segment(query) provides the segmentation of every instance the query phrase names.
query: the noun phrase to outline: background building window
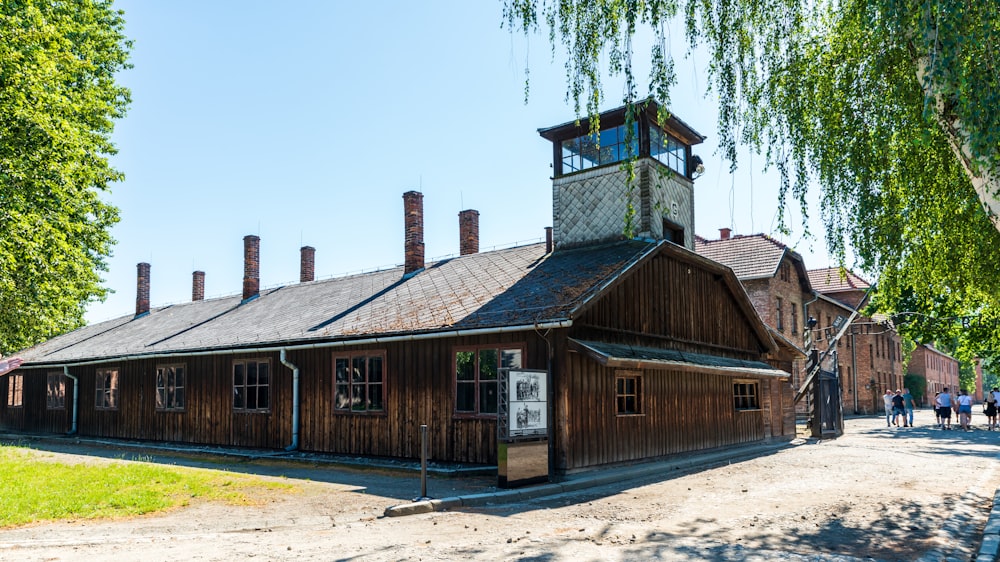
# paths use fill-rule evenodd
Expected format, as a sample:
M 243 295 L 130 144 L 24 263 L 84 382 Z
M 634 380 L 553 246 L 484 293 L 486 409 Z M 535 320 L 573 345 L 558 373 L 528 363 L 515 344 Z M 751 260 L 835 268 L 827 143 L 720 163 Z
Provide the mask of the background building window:
M 66 378 L 62 373 L 57 372 L 47 373 L 47 382 L 46 407 L 51 410 L 58 409 L 65 409 L 65 400 Z
M 776 300 L 776 326 L 779 331 L 784 332 L 783 306 L 783 299 L 779 297 Z
M 634 372 L 623 372 L 616 377 L 616 411 L 617 415 L 637 415 L 642 414 L 642 379 L 641 374 Z
M 119 373 L 117 369 L 98 369 L 96 373 L 95 404 L 95 408 L 99 410 L 112 410 L 117 409 L 118 403 Z
M 498 382 L 501 371 L 522 368 L 522 349 L 491 347 L 460 350 L 455 352 L 455 409 L 457 413 L 483 415 L 495 415 L 498 410 Z
M 384 400 L 385 396 L 385 352 L 369 352 L 339 355 L 334 356 L 335 380 L 335 409 L 339 411 L 364 412 L 383 412 L 385 408 Z
M 14 407 L 21 407 L 23 404 L 23 374 L 14 374 L 12 375 L 8 375 L 8 389 L 7 406 Z
M 756 410 L 760 409 L 760 405 L 758 393 L 758 381 L 736 381 L 734 384 L 734 403 L 735 409 L 739 411 L 746 410 Z
M 254 412 L 261 412 L 269 410 L 269 361 L 246 360 L 244 361 L 235 361 L 233 373 L 234 395 L 233 407 L 235 411 Z
M 158 366 L 156 372 L 156 409 L 161 411 L 185 409 L 185 367 L 182 363 L 177 365 L 166 365 Z

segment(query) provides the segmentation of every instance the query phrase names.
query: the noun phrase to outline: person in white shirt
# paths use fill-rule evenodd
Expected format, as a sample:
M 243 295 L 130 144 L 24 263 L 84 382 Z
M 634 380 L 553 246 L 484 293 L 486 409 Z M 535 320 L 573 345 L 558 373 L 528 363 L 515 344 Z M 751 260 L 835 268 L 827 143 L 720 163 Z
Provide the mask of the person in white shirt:
M 888 428 L 892 425 L 892 399 L 894 395 L 891 390 L 887 389 L 883 397 L 884 401 L 885 408 L 886 422 Z
M 957 399 L 959 420 L 961 428 L 965 431 L 971 430 L 972 401 L 972 397 L 967 394 L 965 390 L 960 390 Z
M 941 418 L 941 428 L 947 430 L 951 430 L 951 422 L 953 402 L 952 398 L 946 386 L 937 397 L 937 402 L 939 406 L 939 411 Z

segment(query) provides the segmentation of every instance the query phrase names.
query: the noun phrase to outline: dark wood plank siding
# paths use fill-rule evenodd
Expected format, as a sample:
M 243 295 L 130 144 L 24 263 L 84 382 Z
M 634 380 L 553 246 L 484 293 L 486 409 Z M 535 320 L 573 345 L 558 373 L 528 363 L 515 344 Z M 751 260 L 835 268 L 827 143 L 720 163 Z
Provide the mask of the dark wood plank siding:
M 642 415 L 617 416 L 615 398 L 616 370 L 605 367 L 579 354 L 569 353 L 566 358 L 565 383 L 560 389 L 557 415 L 567 422 L 557 435 L 560 469 L 569 470 L 761 441 L 765 436 L 762 410 L 739 412 L 733 406 L 733 378 L 724 376 L 656 370 L 642 370 Z
M 78 433 L 82 436 L 268 448 L 281 448 L 291 443 L 291 377 L 287 369 L 281 366 L 276 353 L 250 356 L 235 355 L 195 356 L 172 358 L 168 361 L 152 359 L 73 367 L 69 371 L 80 380 L 78 403 Z M 238 413 L 233 411 L 233 390 L 232 367 L 234 359 L 249 359 L 270 361 L 270 410 L 257 413 Z M 67 381 L 66 409 L 46 411 L 45 371 L 21 370 L 26 373 L 24 395 L 26 412 L 47 412 L 45 418 L 29 413 L 19 429 L 24 431 L 65 432 L 71 428 L 72 396 L 72 380 Z M 156 367 L 167 363 L 185 365 L 185 409 L 181 411 L 156 411 Z M 116 368 L 119 372 L 117 409 L 104 410 L 95 408 L 96 372 L 105 368 Z
M 548 352 L 545 341 L 532 332 L 525 332 L 387 343 L 382 346 L 334 348 L 289 352 L 288 360 L 300 367 L 302 380 L 302 428 L 300 448 L 310 451 L 408 458 L 420 458 L 420 425 L 428 425 L 429 455 L 432 460 L 493 464 L 497 461 L 496 416 L 472 417 L 456 416 L 454 412 L 454 354 L 456 348 L 478 346 L 524 346 L 523 368 L 546 369 Z M 333 358 L 336 354 L 364 351 L 385 351 L 386 365 L 385 412 L 360 414 L 335 411 L 334 406 Z
M 573 327 L 545 334 L 554 347 L 553 416 L 549 421 L 556 439 L 556 467 L 567 470 L 752 442 L 795 431 L 788 383 L 761 381 L 762 410 L 738 413 L 733 407 L 732 377 L 661 370 L 641 370 L 643 413 L 636 416 L 617 416 L 615 394 L 615 371 L 568 349 L 567 337 L 665 348 L 760 361 L 763 349 L 751 317 L 747 317 L 722 276 L 672 255 L 659 254 L 631 271 L 573 321 Z M 521 346 L 524 368 L 543 370 L 549 368 L 547 340 L 532 330 L 471 336 L 417 339 L 373 345 L 289 350 L 287 360 L 299 368 L 300 384 L 299 448 L 305 451 L 419 459 L 422 423 L 427 425 L 431 460 L 492 464 L 497 460 L 496 416 L 465 416 L 455 414 L 455 352 L 457 348 Z M 293 370 L 281 364 L 278 351 L 268 353 L 186 356 L 71 367 L 71 373 L 80 379 L 78 431 L 83 436 L 234 446 L 277 450 L 293 443 Z M 384 352 L 384 412 L 346 413 L 335 409 L 334 357 L 345 352 Z M 0 425 L 11 430 L 61 432 L 69 430 L 72 385 L 67 386 L 67 410 L 45 411 L 45 371 L 24 369 L 24 408 L 0 408 Z M 254 359 L 270 364 L 270 407 L 266 412 L 234 412 L 233 361 Z M 186 403 L 183 412 L 156 411 L 156 368 L 162 364 L 184 364 L 186 372 Z M 95 410 L 96 372 L 106 367 L 119 369 L 118 409 Z M 7 377 L 0 377 L 0 397 L 6 399 Z
M 18 407 L 7 406 L 9 384 L 12 378 L 11 374 L 0 377 L 0 429 L 12 431 L 55 433 L 65 433 L 71 429 L 71 404 L 73 388 L 72 380 L 66 379 L 66 408 L 47 409 L 47 371 L 26 369 L 18 369 L 15 374 L 21 376 L 23 381 L 22 392 L 22 405 Z
M 665 255 L 658 255 L 609 290 L 607 294 L 592 305 L 575 324 L 572 337 L 586 338 L 684 350 L 737 358 L 760 359 L 762 345 L 752 328 L 751 319 L 747 318 L 720 275 Z
M 420 458 L 420 424 L 428 425 L 430 458 L 436 460 L 481 463 L 496 463 L 496 416 L 462 418 L 454 415 L 454 352 L 457 347 L 484 346 L 515 346 L 524 348 L 523 368 L 546 369 L 548 353 L 545 341 L 533 332 L 526 332 L 388 343 L 382 346 L 327 348 L 289 351 L 286 359 L 300 370 L 300 449 L 308 451 L 407 458 Z M 190 356 L 158 360 L 141 360 L 74 367 L 69 371 L 80 379 L 78 431 L 82 436 L 178 442 L 273 449 L 284 448 L 292 443 L 292 370 L 281 364 L 278 352 L 252 355 L 231 354 Z M 345 413 L 334 410 L 333 357 L 340 352 L 384 351 L 385 355 L 385 413 L 364 414 Z M 62 432 L 69 431 L 72 387 L 67 388 L 67 409 L 42 416 L 34 413 L 45 412 L 45 372 L 25 370 L 24 407 L 0 409 L 3 428 L 18 431 Z M 233 361 L 247 359 L 264 360 L 270 363 L 270 411 L 243 413 L 233 411 Z M 186 371 L 186 402 L 184 411 L 156 411 L 156 368 L 165 364 L 184 364 Z M 118 409 L 97 410 L 95 404 L 97 370 L 115 367 L 119 372 Z M 6 377 L 0 377 L 4 403 L 6 399 Z

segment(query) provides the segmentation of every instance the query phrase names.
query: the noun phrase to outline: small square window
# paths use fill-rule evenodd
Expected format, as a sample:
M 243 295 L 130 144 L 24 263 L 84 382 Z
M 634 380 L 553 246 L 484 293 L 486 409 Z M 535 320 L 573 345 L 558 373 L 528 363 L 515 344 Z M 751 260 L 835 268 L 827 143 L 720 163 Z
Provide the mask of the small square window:
M 642 415 L 642 375 L 636 372 L 624 372 L 616 377 L 616 412 L 618 416 L 629 415 Z
M 752 410 L 759 410 L 760 406 L 757 381 L 736 381 L 734 384 L 734 406 L 737 411 Z

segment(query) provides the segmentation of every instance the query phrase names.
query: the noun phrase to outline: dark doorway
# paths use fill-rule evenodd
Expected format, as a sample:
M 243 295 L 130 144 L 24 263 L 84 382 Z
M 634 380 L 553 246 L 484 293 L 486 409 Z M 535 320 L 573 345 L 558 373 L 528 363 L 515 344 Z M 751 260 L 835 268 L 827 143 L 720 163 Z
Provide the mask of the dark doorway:
M 685 242 L 685 234 L 683 226 L 666 218 L 663 218 L 663 238 L 676 244 L 684 246 Z

